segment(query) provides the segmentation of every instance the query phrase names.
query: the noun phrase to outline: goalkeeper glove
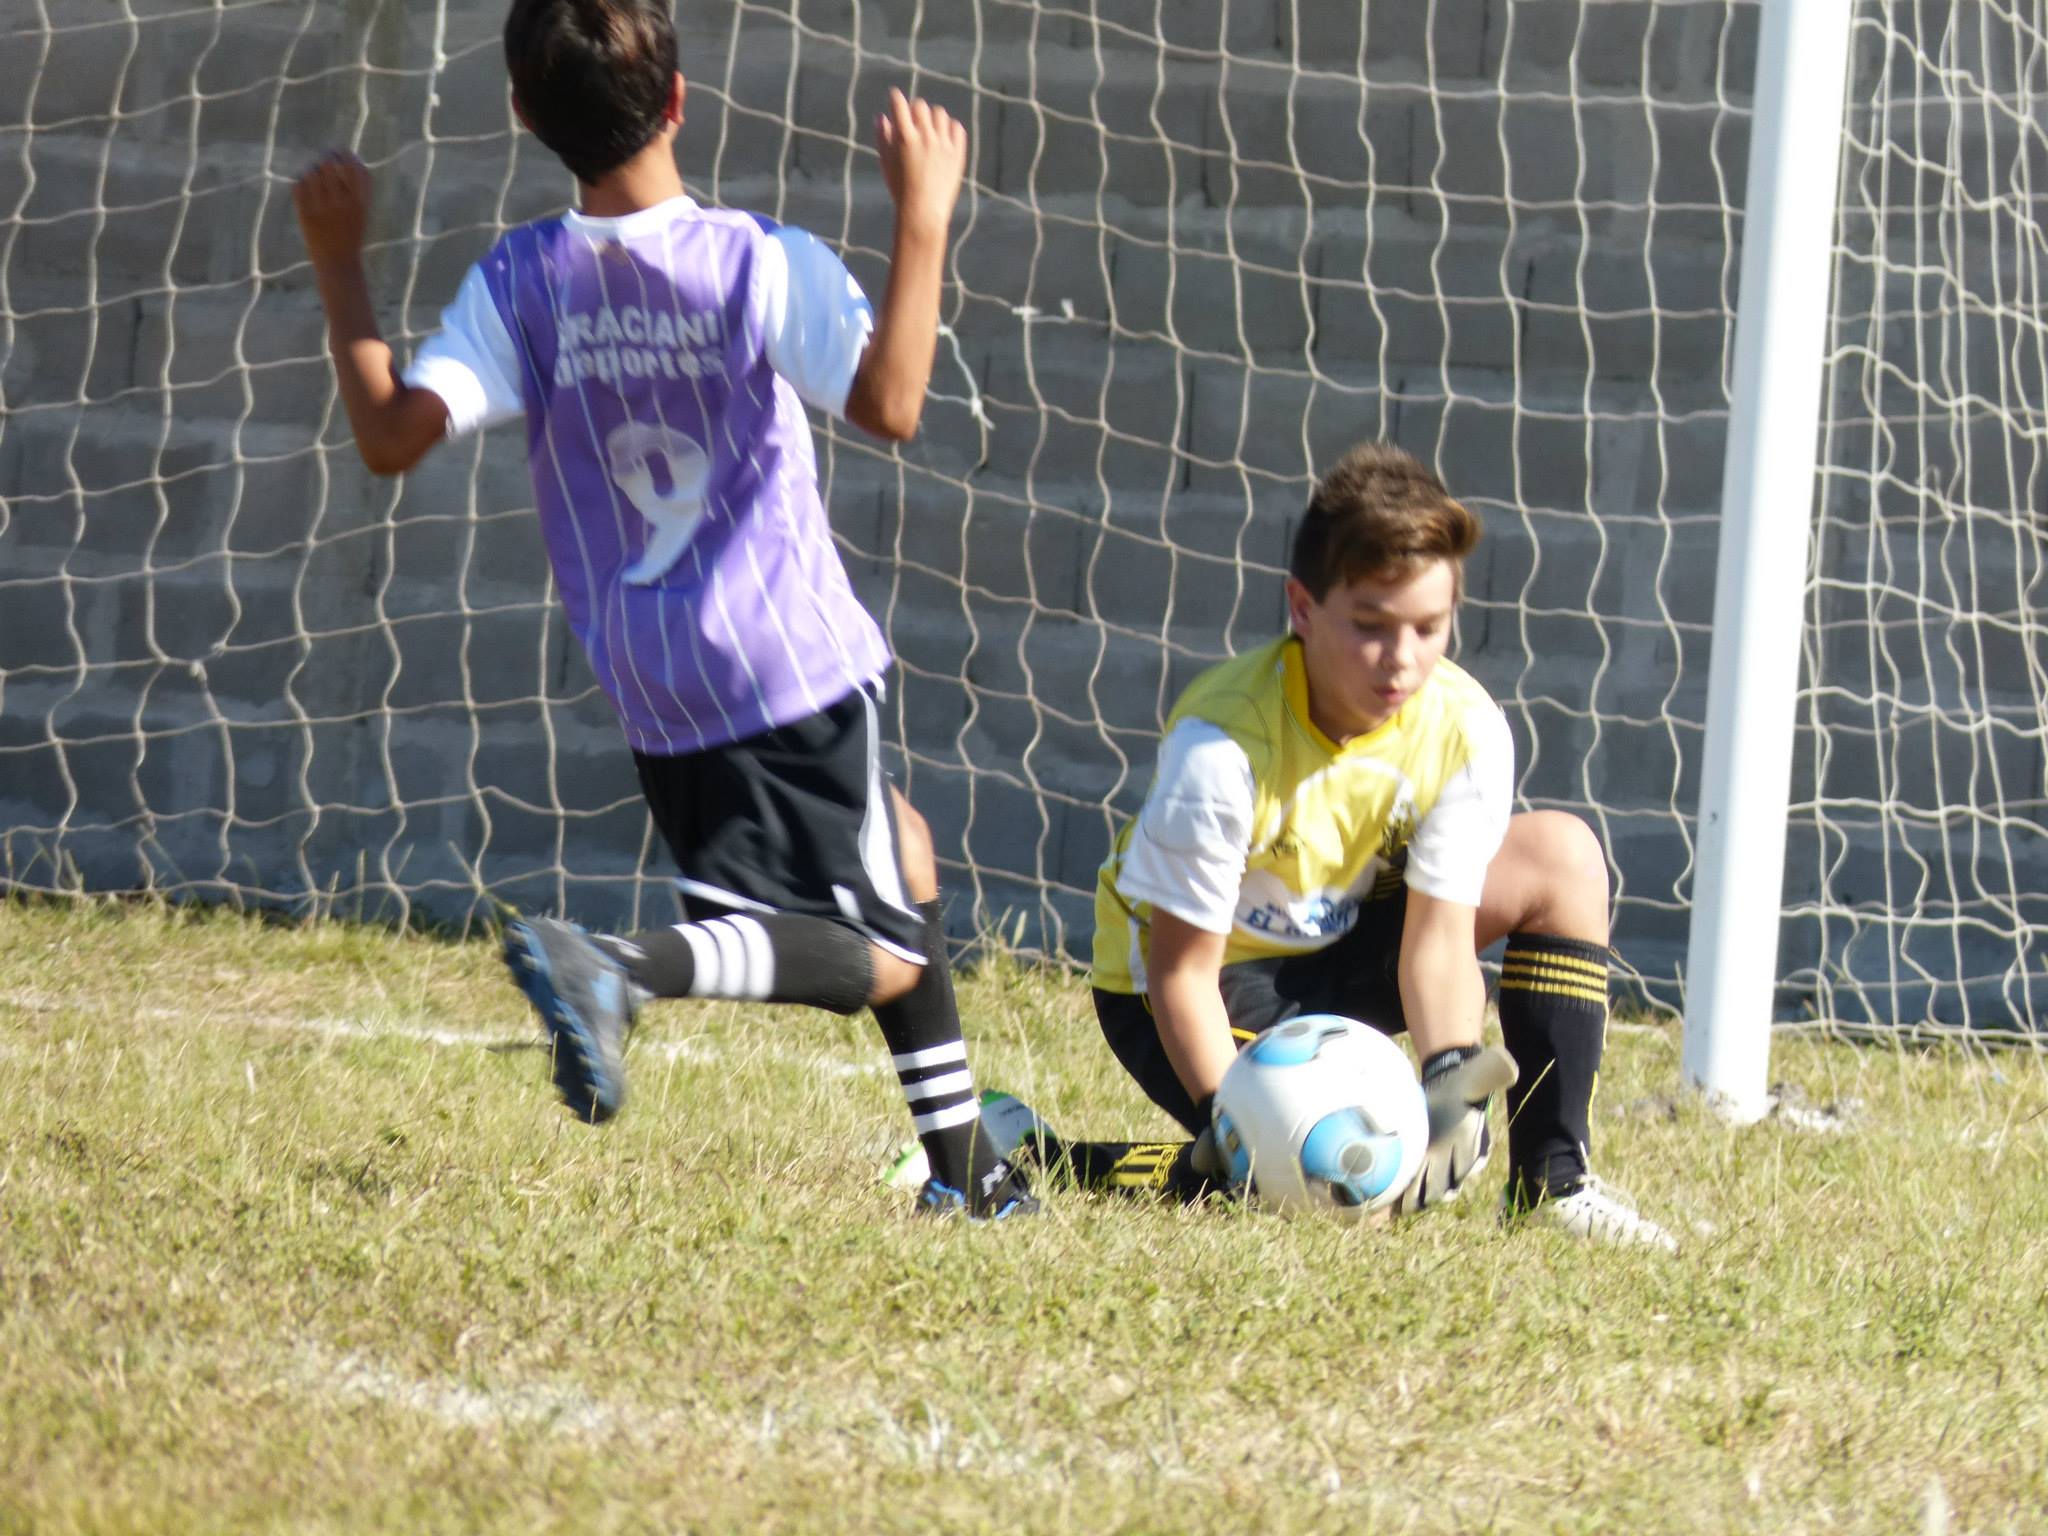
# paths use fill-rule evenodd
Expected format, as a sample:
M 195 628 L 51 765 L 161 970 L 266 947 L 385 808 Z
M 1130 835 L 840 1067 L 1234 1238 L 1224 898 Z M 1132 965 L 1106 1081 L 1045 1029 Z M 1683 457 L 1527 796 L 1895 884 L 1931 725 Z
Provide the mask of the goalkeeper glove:
M 1498 1047 L 1454 1047 L 1433 1055 L 1424 1065 L 1421 1076 L 1428 1113 L 1429 1144 L 1420 1172 L 1396 1201 L 1396 1210 L 1403 1214 L 1419 1212 L 1453 1200 L 1465 1179 L 1484 1168 L 1492 1146 L 1487 1114 L 1492 1095 L 1513 1085 L 1519 1074 L 1513 1059 Z
M 1233 1176 L 1228 1153 L 1219 1145 L 1214 1126 L 1214 1094 L 1203 1097 L 1196 1107 L 1202 1127 L 1189 1153 L 1189 1168 L 1216 1190 L 1234 1195 L 1242 1195 L 1242 1180 Z

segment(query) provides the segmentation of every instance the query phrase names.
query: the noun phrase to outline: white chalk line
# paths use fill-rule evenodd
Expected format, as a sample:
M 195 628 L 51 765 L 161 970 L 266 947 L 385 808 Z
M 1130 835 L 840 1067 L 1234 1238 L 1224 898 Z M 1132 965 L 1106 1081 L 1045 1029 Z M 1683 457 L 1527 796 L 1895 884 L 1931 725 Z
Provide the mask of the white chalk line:
M 477 1428 L 539 1426 L 564 1435 L 608 1435 L 615 1432 L 621 1417 L 619 1410 L 569 1386 L 537 1385 L 491 1388 L 473 1386 L 449 1377 L 407 1377 L 356 1352 L 335 1355 L 310 1344 L 296 1350 L 289 1375 L 292 1385 L 312 1387 L 348 1401 L 373 1402 L 411 1411 L 451 1426 Z
M 303 1033 L 334 1040 L 402 1040 L 450 1048 L 500 1051 L 547 1048 L 546 1037 L 537 1033 L 512 1037 L 347 1017 L 306 1017 L 272 1014 L 245 1014 L 214 1010 L 205 1013 L 203 1022 L 274 1033 Z M 884 1059 L 855 1063 L 814 1050 L 793 1049 L 764 1039 L 732 1047 L 695 1039 L 648 1039 L 642 1025 L 629 1049 L 633 1058 L 652 1056 L 703 1065 L 728 1066 L 754 1059 L 819 1075 L 847 1078 L 879 1075 L 892 1070 Z M 110 1004 L 96 1000 L 88 1003 L 32 992 L 9 993 L 4 1003 L 31 1012 L 87 1011 L 110 1014 L 117 1010 Z M 199 1022 L 194 1011 L 157 1005 L 118 1009 L 123 1017 L 154 1023 Z M 884 1048 L 878 1039 L 874 1050 L 879 1058 Z
M 741 1447 L 761 1454 L 783 1449 L 815 1462 L 821 1455 L 850 1463 L 866 1459 L 932 1471 L 978 1470 L 1051 1489 L 1065 1486 L 1075 1446 L 1051 1454 L 1015 1445 L 988 1428 L 966 1430 L 926 1406 L 915 1421 L 899 1418 L 869 1390 L 822 1402 L 799 1394 L 769 1393 L 743 1411 L 721 1410 L 699 1401 L 668 1403 L 594 1395 L 573 1382 L 483 1384 L 448 1374 L 410 1375 L 359 1351 L 337 1352 L 307 1341 L 293 1350 L 279 1385 L 333 1399 L 389 1407 L 451 1427 L 482 1431 L 531 1430 L 566 1438 L 651 1443 L 686 1441 Z M 1201 1475 L 1177 1461 L 1163 1466 L 1155 1457 L 1099 1450 L 1089 1459 L 1106 1474 L 1195 1482 Z
M 359 1351 L 339 1352 L 304 1341 L 292 1353 L 279 1386 L 331 1399 L 388 1407 L 452 1427 L 481 1431 L 528 1430 L 559 1437 L 658 1446 L 713 1445 L 751 1454 L 785 1453 L 847 1466 L 878 1462 L 928 1473 L 993 1475 L 1022 1490 L 1051 1494 L 1070 1488 L 1077 1466 L 1112 1479 L 1213 1488 L 1240 1475 L 1234 1459 L 1224 1467 L 1188 1463 L 1173 1435 L 1142 1449 L 1109 1449 L 1084 1429 L 1076 1434 L 1050 1433 L 1042 1446 L 1022 1445 L 985 1423 L 969 1429 L 926 1402 L 914 1411 L 892 1411 L 871 1385 L 825 1398 L 772 1389 L 742 1409 L 720 1408 L 690 1396 L 670 1401 L 595 1395 L 572 1381 L 488 1384 L 447 1374 L 410 1375 Z M 1339 1507 L 1389 1513 L 1445 1503 L 1443 1494 L 1387 1485 L 1383 1467 L 1339 1466 L 1290 1442 L 1289 1431 L 1274 1426 L 1264 1437 L 1269 1477 L 1276 1483 L 1303 1482 Z

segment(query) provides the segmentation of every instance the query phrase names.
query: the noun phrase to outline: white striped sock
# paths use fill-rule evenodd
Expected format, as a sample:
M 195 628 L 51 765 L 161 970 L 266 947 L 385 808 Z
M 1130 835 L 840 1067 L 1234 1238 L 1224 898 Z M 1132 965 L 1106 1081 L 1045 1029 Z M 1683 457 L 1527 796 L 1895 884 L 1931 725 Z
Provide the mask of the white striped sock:
M 979 1116 L 979 1106 L 963 1040 L 956 1040 L 892 1055 L 892 1060 L 907 1102 L 913 1112 L 913 1125 L 920 1136 L 970 1123 Z
M 979 1104 L 971 1095 L 966 1099 L 948 1107 L 913 1115 L 913 1127 L 920 1137 L 932 1132 L 969 1123 L 979 1118 Z
M 972 1094 L 973 1080 L 970 1070 L 964 1070 L 902 1084 L 906 1098 L 913 1106 L 925 1100 L 962 1094 Z
M 699 923 L 674 925 L 690 947 L 694 967 L 688 995 L 753 1000 L 768 998 L 774 990 L 775 964 L 772 942 L 765 928 L 752 917 L 736 915 Z
M 965 1063 L 967 1058 L 964 1040 L 956 1040 L 943 1044 L 892 1055 L 892 1065 L 899 1074 L 928 1067 L 956 1062 Z

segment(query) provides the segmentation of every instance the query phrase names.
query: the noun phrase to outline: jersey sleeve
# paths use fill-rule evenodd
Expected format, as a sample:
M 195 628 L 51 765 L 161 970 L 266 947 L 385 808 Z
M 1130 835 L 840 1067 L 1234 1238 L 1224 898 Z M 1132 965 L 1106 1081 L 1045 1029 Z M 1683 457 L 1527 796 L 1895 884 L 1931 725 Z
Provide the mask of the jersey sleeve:
M 442 399 L 448 410 L 446 437 L 457 438 L 525 414 L 518 353 L 480 267 L 471 267 L 453 301 L 442 312 L 442 328 L 423 343 L 401 376 L 408 386 L 430 390 Z
M 1177 724 L 1163 740 L 1157 777 L 1135 822 L 1116 879 L 1117 889 L 1127 901 L 1147 903 L 1211 934 L 1231 932 L 1251 837 L 1254 808 L 1254 776 L 1244 749 L 1209 721 L 1190 719 Z
M 1418 827 L 1410 845 L 1405 883 L 1427 895 L 1473 907 L 1479 904 L 1488 867 L 1502 843 L 1513 808 L 1513 745 L 1505 715 L 1490 703 L 1469 713 L 1463 726 L 1472 751 L 1464 766 L 1449 780 Z
M 768 234 L 756 259 L 755 272 L 765 354 L 771 367 L 791 384 L 806 403 L 841 418 L 858 368 L 874 328 L 874 313 L 866 297 L 835 251 L 800 228 L 777 227 Z

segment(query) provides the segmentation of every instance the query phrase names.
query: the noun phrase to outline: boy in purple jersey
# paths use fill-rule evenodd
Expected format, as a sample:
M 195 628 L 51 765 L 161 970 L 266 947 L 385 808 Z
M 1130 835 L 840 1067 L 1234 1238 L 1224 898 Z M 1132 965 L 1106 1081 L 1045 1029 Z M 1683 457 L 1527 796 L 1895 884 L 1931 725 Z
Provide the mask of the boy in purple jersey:
M 330 154 L 299 178 L 294 199 L 326 313 L 337 380 L 364 461 L 376 473 L 403 473 L 440 440 L 523 417 L 540 524 L 569 622 L 621 719 L 654 820 L 679 863 L 686 922 L 629 937 L 595 935 L 547 918 L 509 924 L 506 960 L 554 1038 L 555 1079 L 572 1111 L 597 1123 L 624 1105 L 623 1045 L 642 997 L 719 997 L 808 1004 L 846 1014 L 873 1006 L 933 1171 L 919 1198 L 929 1211 L 995 1218 L 1036 1209 L 1021 1178 L 983 1133 L 949 975 L 928 826 L 881 774 L 876 704 L 890 653 L 847 581 L 821 505 L 805 402 L 891 441 L 915 434 L 932 366 L 946 233 L 965 168 L 966 131 L 943 110 L 893 91 L 875 133 L 897 219 L 888 291 L 878 316 L 835 254 L 811 236 L 747 213 L 700 207 L 685 194 L 672 154 L 686 99 L 667 0 L 514 0 L 503 33 L 515 112 L 578 179 L 579 208 L 508 232 L 468 274 L 436 333 L 401 374 L 376 326 L 361 261 L 371 178 L 353 155 Z

